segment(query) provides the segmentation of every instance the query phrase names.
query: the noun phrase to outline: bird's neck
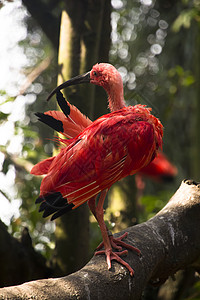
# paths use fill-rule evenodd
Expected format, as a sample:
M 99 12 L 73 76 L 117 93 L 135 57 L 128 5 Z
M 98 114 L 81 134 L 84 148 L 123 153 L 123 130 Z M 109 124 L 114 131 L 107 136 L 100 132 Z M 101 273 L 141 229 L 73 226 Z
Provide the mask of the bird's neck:
M 109 105 L 108 105 L 111 112 L 118 110 L 126 106 L 124 99 L 123 90 L 123 88 L 117 91 L 118 90 L 111 90 L 113 89 L 107 90 L 108 97 L 108 101 Z

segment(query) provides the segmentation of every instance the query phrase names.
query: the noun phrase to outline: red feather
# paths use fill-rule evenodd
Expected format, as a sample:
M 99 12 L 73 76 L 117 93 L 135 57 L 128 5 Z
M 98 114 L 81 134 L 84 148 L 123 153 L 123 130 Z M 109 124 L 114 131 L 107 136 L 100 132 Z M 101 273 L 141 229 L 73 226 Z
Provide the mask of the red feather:
M 72 105 L 67 102 L 70 108 L 70 117 L 64 116 L 66 115 L 62 112 L 60 111 L 49 111 L 45 112 L 45 115 L 47 115 L 51 116 L 55 119 L 61 121 L 63 125 L 63 132 L 60 132 L 68 138 L 70 138 L 70 139 L 76 136 L 81 132 L 88 126 L 92 123 L 92 121 L 81 113 L 76 107 Z

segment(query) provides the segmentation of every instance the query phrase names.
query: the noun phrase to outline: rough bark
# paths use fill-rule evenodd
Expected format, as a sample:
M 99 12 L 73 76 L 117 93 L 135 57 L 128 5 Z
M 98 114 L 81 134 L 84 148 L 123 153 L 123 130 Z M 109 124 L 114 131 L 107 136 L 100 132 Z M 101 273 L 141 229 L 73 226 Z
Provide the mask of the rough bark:
M 89 263 L 79 271 L 66 277 L 54 279 L 41 280 L 23 284 L 19 286 L 0 289 L 0 299 L 100 299 L 124 299 L 140 299 L 145 286 L 149 283 L 156 285 L 162 284 L 169 276 L 174 274 L 179 270 L 192 265 L 198 270 L 200 266 L 200 237 L 198 229 L 200 225 L 200 185 L 193 181 L 183 181 L 180 187 L 164 208 L 154 217 L 148 221 L 139 225 L 127 228 L 128 235 L 127 241 L 140 249 L 142 253 L 141 259 L 135 253 L 129 252 L 125 260 L 134 268 L 135 272 L 134 278 L 130 276 L 126 269 L 116 262 L 112 262 L 112 269 L 108 272 L 104 256 L 93 257 Z

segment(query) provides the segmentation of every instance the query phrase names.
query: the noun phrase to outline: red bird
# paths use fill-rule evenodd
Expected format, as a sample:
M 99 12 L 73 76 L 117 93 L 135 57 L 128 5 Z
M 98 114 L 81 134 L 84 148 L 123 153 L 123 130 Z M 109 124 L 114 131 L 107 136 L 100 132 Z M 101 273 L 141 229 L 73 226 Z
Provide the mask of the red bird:
M 149 178 L 159 182 L 167 182 L 172 181 L 177 174 L 177 169 L 167 158 L 161 151 L 158 151 L 157 155 L 155 158 L 151 163 L 139 170 L 135 176 L 135 181 L 137 189 L 137 199 L 141 198 L 142 195 L 145 188 L 145 183 L 143 179 L 145 177 L 149 177 Z
M 150 113 L 151 109 L 147 108 L 143 105 L 125 106 L 123 94 L 123 84 L 122 79 L 118 71 L 110 64 L 103 63 L 94 65 L 91 71 L 83 75 L 77 76 L 65 82 L 53 90 L 48 99 L 57 92 L 57 100 L 63 112 L 48 112 L 44 114 L 37 114 L 40 120 L 55 129 L 63 133 L 69 140 L 60 139 L 66 146 L 60 150 L 58 155 L 45 160 L 34 166 L 30 173 L 37 175 L 46 174 L 41 184 L 39 198 L 35 201 L 40 204 L 40 211 L 44 211 L 43 218 L 53 214 L 51 220 L 55 219 L 70 210 L 76 208 L 87 201 L 91 210 L 99 224 L 102 235 L 105 250 L 98 251 L 94 254 L 96 255 L 105 253 L 109 270 L 111 267 L 111 261 L 116 260 L 127 268 L 133 277 L 134 271 L 120 256 L 128 252 L 122 251 L 122 247 L 133 250 L 140 254 L 140 250 L 128 244 L 120 241 L 128 235 L 124 234 L 119 238 L 114 238 L 109 233 L 104 221 L 103 214 L 103 207 L 105 196 L 112 184 L 126 176 L 134 174 L 140 169 L 148 164 L 153 160 L 157 153 L 158 148 L 162 145 L 163 128 L 161 122 Z M 109 106 L 111 113 L 105 115 L 92 122 L 81 114 L 76 108 L 65 101 L 59 90 L 72 85 L 88 82 L 101 86 L 107 91 Z M 96 199 L 98 194 L 100 195 L 96 206 Z M 69 130 L 65 129 L 70 121 Z M 112 248 L 119 250 L 115 253 Z
M 152 178 L 158 181 L 171 181 L 177 173 L 177 168 L 173 165 L 170 162 L 165 155 L 165 154 L 160 151 L 158 151 L 158 153 L 154 160 L 148 165 L 144 167 L 137 173 L 143 176 Z

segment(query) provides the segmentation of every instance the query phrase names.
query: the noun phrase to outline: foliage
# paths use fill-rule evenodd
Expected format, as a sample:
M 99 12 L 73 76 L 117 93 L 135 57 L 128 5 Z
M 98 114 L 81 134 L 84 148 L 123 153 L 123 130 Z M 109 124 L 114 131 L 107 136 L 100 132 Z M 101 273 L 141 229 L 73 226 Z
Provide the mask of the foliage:
M 14 204 L 17 200 L 21 202 L 19 216 L 14 217 L 11 215 L 9 230 L 14 236 L 19 238 L 23 227 L 28 227 L 34 244 L 35 248 L 42 252 L 45 256 L 50 258 L 50 254 L 53 247 L 52 240 L 52 235 L 54 231 L 54 225 L 43 220 L 34 203 L 39 191 L 41 179 L 31 175 L 29 173 L 32 166 L 39 161 L 50 156 L 53 150 L 53 130 L 46 131 L 41 125 L 41 130 L 38 128 L 37 119 L 34 114 L 36 111 L 52 109 L 55 104 L 51 103 L 47 105 L 45 101 L 47 95 L 46 88 L 50 90 L 52 82 L 57 78 L 51 75 L 53 69 L 55 69 L 55 62 L 52 61 L 48 71 L 44 71 L 41 75 L 39 72 L 33 83 L 31 78 L 27 81 L 21 81 L 21 88 L 26 84 L 26 89 L 23 95 L 20 95 L 20 86 L 18 87 L 19 95 L 11 96 L 5 91 L 1 91 L 0 112 L 0 122 L 2 133 L 5 138 L 1 140 L 0 150 L 2 157 L 2 163 L 1 172 L 2 176 L 7 177 L 13 176 L 15 185 L 14 191 L 11 191 L 7 185 L 3 186 L 0 192 L 0 196 Z M 31 74 L 40 64 L 47 57 L 51 56 L 52 51 L 49 43 L 42 32 L 27 14 L 24 14 L 24 25 L 30 28 L 24 40 L 20 41 L 20 45 L 26 55 L 28 62 L 26 68 L 22 71 L 26 74 Z M 7 137 L 4 132 L 8 132 Z
M 53 232 L 53 227 L 46 225 L 44 221 L 42 221 L 41 216 L 35 208 L 35 204 L 33 199 L 35 199 L 38 193 L 40 185 L 40 179 L 37 178 L 29 174 L 31 166 L 38 160 L 38 156 L 43 157 L 47 157 L 43 147 L 36 131 L 31 129 L 29 122 L 26 125 L 26 120 L 14 122 L 14 133 L 4 146 L 0 147 L 1 152 L 4 156 L 4 160 L 2 164 L 2 168 L 1 172 L 6 176 L 11 168 L 12 166 L 15 179 L 15 188 L 16 192 L 13 196 L 8 189 L 0 190 L 1 194 L 11 202 L 16 201 L 15 199 L 21 199 L 20 216 L 16 218 L 12 218 L 10 223 L 9 230 L 15 237 L 20 237 L 21 231 L 23 227 L 28 227 L 36 247 L 44 252 L 48 257 L 49 250 L 52 246 L 50 240 L 50 236 Z M 13 153 L 12 141 L 20 135 L 21 137 L 21 146 L 18 153 Z M 2 113 L 1 118 L 1 124 L 3 125 L 9 122 L 10 114 L 6 114 Z M 16 99 L 8 97 L 2 104 L 2 105 L 10 101 L 14 102 Z M 50 227 L 48 231 L 43 229 L 46 226 Z M 46 237 L 38 232 L 45 232 Z
M 176 32 L 180 31 L 181 27 L 188 29 L 191 27 L 191 23 L 195 20 L 195 21 L 200 22 L 200 4 L 199 0 L 195 0 L 191 1 L 186 0 L 184 4 L 187 7 L 182 10 L 181 11 L 172 25 L 172 28 L 174 32 Z
M 158 194 L 150 195 L 150 194 L 142 196 L 142 197 L 140 200 L 141 205 L 143 209 L 142 208 L 142 212 L 140 216 L 140 221 L 141 223 L 151 218 L 163 208 L 166 204 L 173 194 L 173 192 L 171 192 L 168 190 L 162 190 L 157 193 Z

